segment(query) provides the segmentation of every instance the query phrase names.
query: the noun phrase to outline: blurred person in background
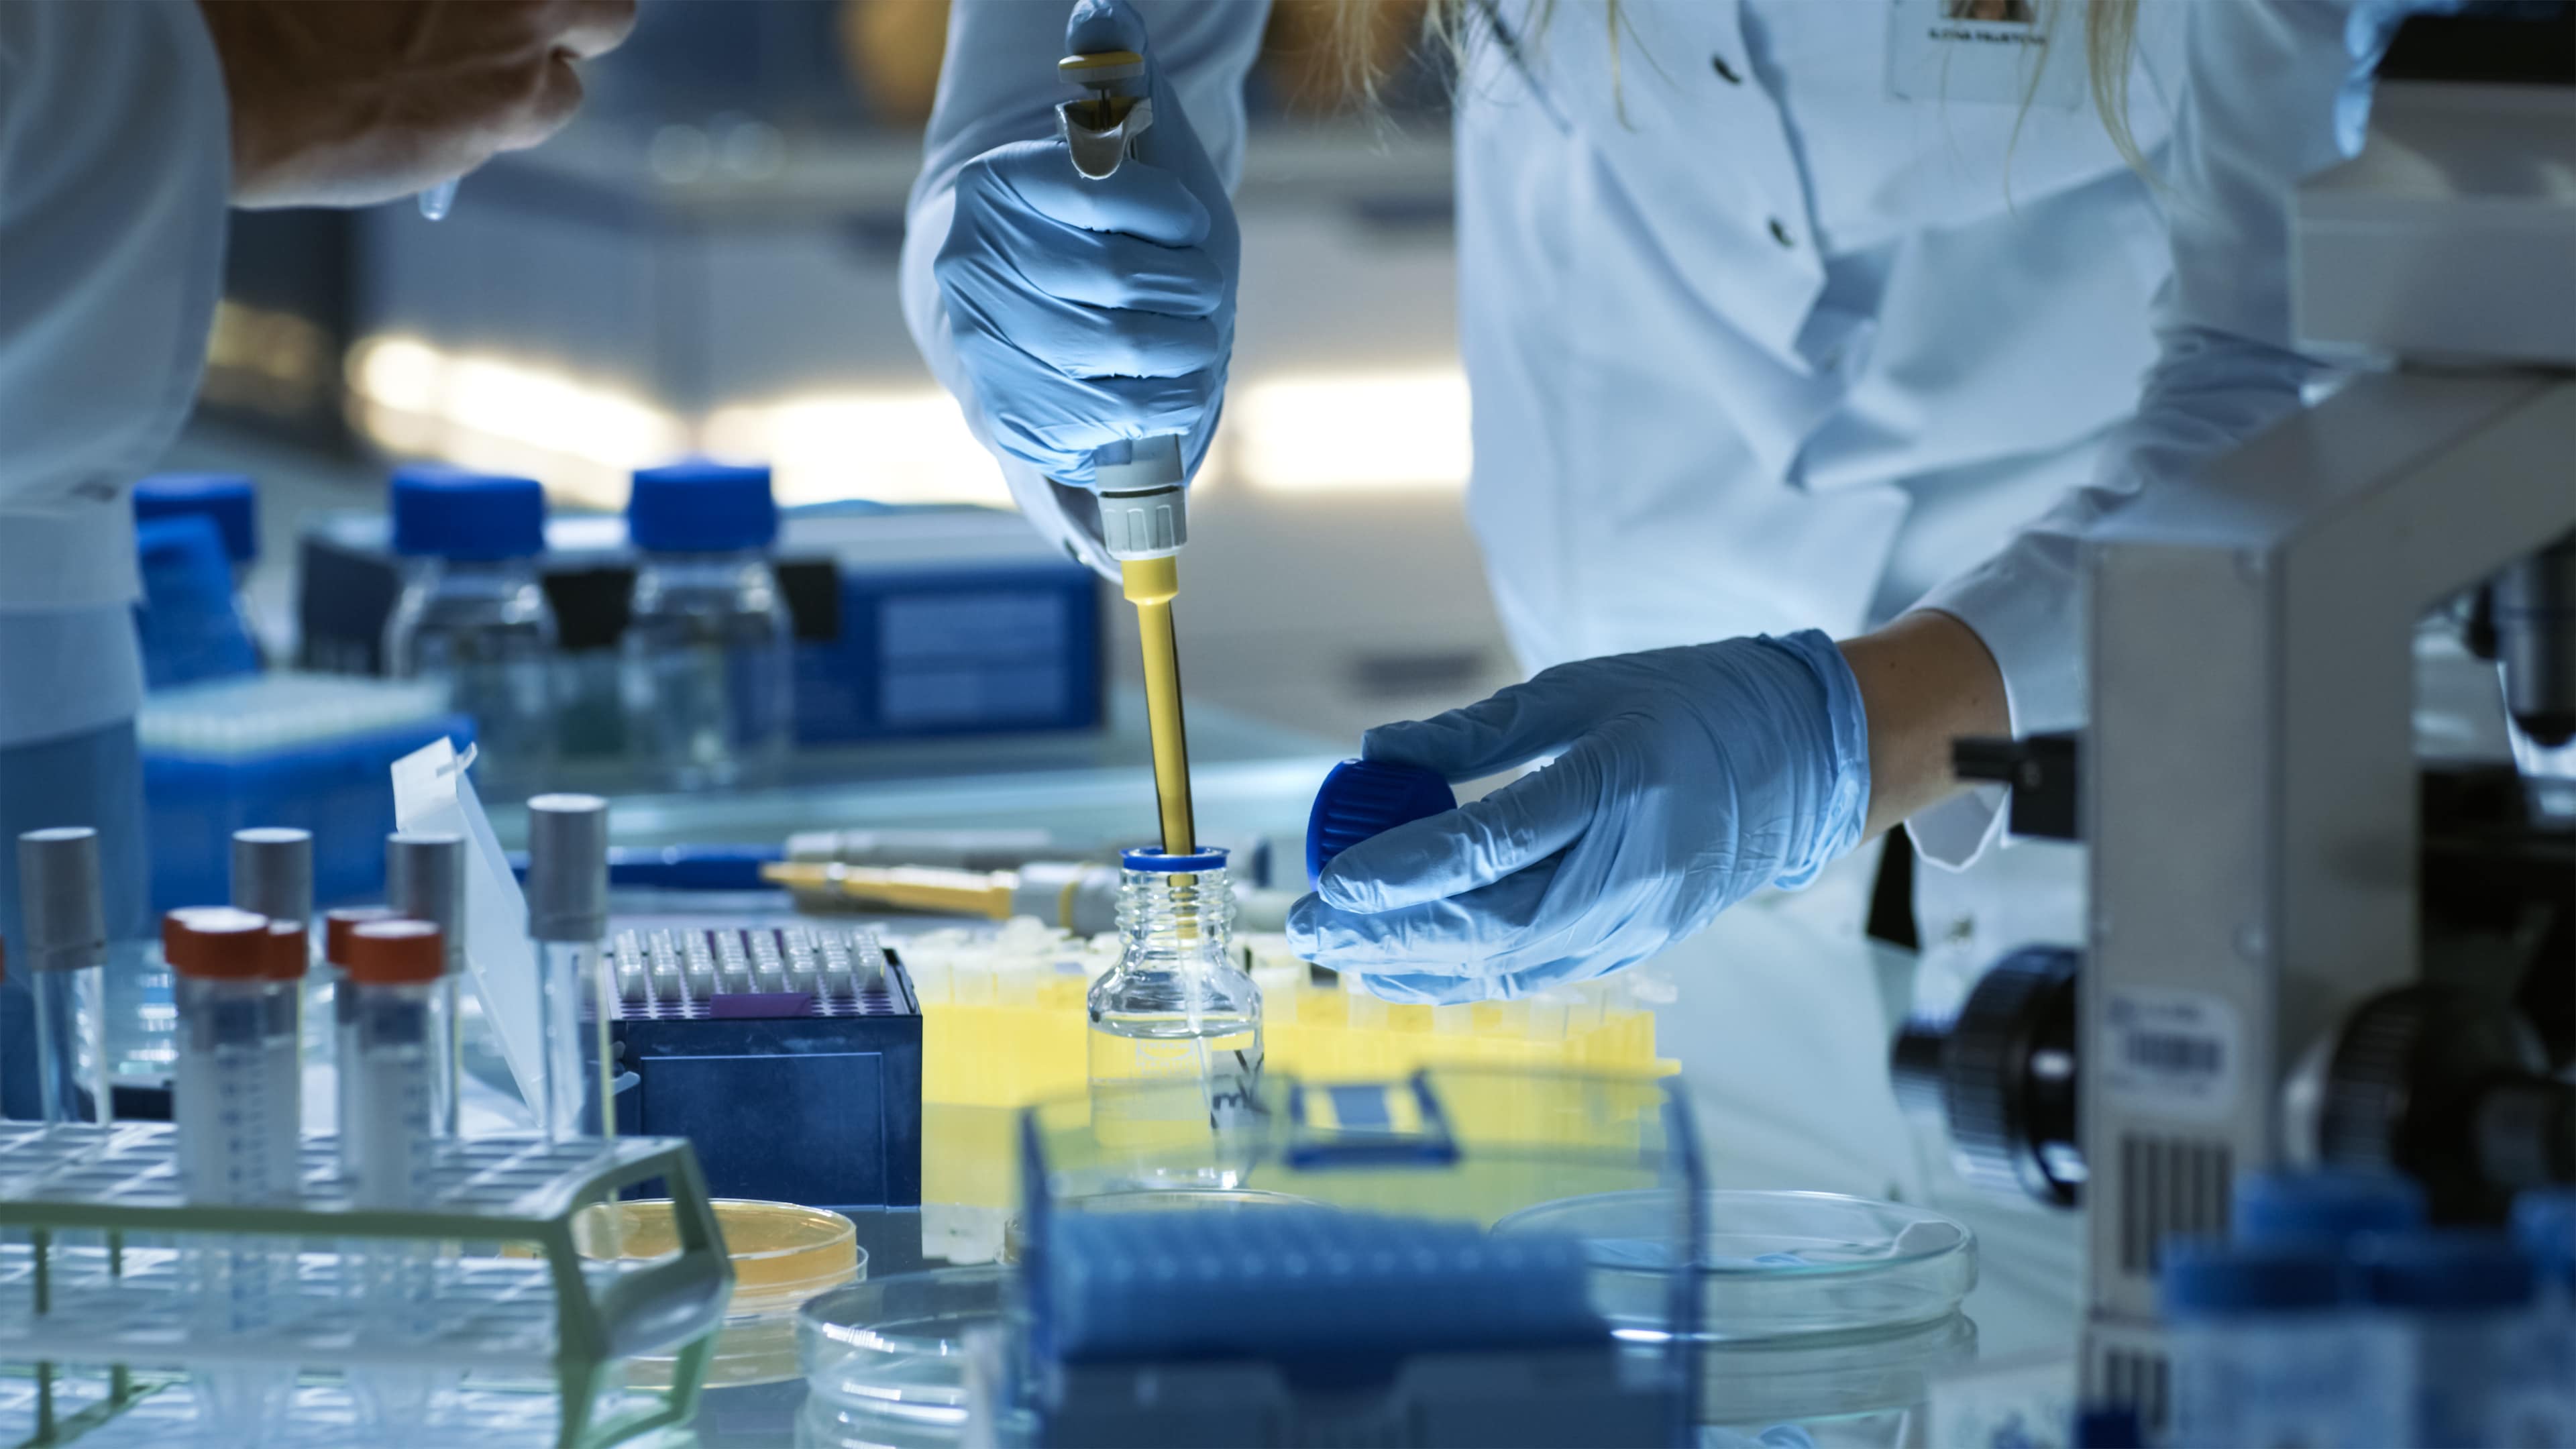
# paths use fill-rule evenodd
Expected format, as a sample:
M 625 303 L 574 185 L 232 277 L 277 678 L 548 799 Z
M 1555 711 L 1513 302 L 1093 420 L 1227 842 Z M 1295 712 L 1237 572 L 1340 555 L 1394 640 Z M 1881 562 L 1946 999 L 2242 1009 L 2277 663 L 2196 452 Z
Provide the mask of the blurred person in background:
M 499 151 L 534 146 L 565 124 L 582 100 L 576 62 L 613 50 L 633 24 L 633 0 L 11 0 L 0 4 L 0 843 L 33 828 L 89 824 L 101 832 L 110 941 L 131 944 L 149 936 L 143 803 L 134 725 L 143 683 L 132 608 L 140 590 L 128 489 L 163 455 L 196 394 L 222 275 L 226 207 L 362 206 L 399 198 L 458 176 Z M 34 1115 L 34 1073 L 25 983 L 11 978 L 0 995 L 0 1105 L 12 1116 Z M 13 843 L 0 848 L 0 933 L 18 937 L 19 905 Z

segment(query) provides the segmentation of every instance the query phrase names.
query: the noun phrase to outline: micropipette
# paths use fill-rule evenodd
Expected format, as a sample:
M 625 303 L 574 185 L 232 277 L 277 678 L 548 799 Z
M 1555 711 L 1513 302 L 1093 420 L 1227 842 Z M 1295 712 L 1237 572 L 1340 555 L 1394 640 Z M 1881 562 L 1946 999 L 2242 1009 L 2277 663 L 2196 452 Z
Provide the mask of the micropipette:
M 1150 741 L 1163 847 L 1166 854 L 1187 854 L 1197 849 L 1172 608 L 1178 589 L 1177 554 L 1186 540 L 1186 477 L 1179 434 L 1163 434 L 1111 443 L 1092 454 L 1101 530 L 1106 551 L 1120 563 L 1123 593 L 1137 611 L 1143 658 Z M 1129 154 L 1151 162 L 1141 149 L 1153 119 L 1146 64 L 1140 54 L 1121 50 L 1063 57 L 1059 77 L 1091 92 L 1087 98 L 1059 103 L 1059 122 L 1077 173 L 1093 181 L 1109 177 Z
M 1030 861 L 1015 870 L 983 871 L 917 866 L 879 867 L 781 861 L 762 867 L 762 878 L 793 890 L 818 892 L 873 906 L 1004 921 L 1027 916 L 1084 937 L 1115 929 L 1121 874 L 1118 868 L 1098 863 Z M 1236 887 L 1237 925 L 1253 931 L 1284 931 L 1287 912 L 1297 896 L 1289 892 Z

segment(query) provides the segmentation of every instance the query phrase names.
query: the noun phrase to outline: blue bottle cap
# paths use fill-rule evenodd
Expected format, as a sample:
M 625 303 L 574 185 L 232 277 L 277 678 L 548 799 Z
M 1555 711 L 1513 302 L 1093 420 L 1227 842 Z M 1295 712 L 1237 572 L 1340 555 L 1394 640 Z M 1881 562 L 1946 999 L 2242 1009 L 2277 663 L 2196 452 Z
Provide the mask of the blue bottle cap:
M 545 498 L 541 486 L 531 478 L 481 473 L 439 465 L 417 465 L 396 470 L 391 479 L 392 546 L 396 554 L 476 561 L 534 557 L 544 553 Z
M 730 552 L 767 547 L 776 539 L 779 515 L 772 493 L 770 468 L 691 460 L 663 467 L 638 470 L 632 475 L 632 489 L 626 515 L 630 541 L 639 549 L 655 552 L 702 553 Z
M 2251 1173 L 2237 1179 L 2233 1196 L 2232 1235 L 2238 1242 L 2253 1243 L 2312 1238 L 2339 1245 L 2361 1233 L 2393 1233 L 2418 1228 L 2427 1222 L 2426 1198 L 2419 1184 L 2393 1174 L 2329 1169 Z
M 1310 883 L 1316 882 L 1330 861 L 1348 847 L 1402 824 L 1457 808 L 1457 798 L 1445 778 L 1426 768 L 1390 761 L 1353 759 L 1335 765 L 1316 793 L 1306 832 L 1307 867 Z
M 2527 1190 L 2515 1197 L 2512 1216 L 2513 1232 L 2523 1251 L 2547 1274 L 2576 1289 L 2576 1187 Z
M 1136 847 L 1122 850 L 1121 861 L 1124 870 L 1153 873 L 1191 874 L 1227 868 L 1229 850 L 1217 847 L 1205 847 L 1185 854 L 1168 854 L 1156 847 Z
M 133 502 L 137 523 L 181 515 L 204 515 L 214 521 L 228 558 L 235 563 L 247 563 L 258 558 L 256 495 L 251 477 L 240 473 L 204 472 L 159 474 L 144 478 L 134 486 Z
M 2134 1406 L 2113 1405 L 2081 1408 L 2077 1413 L 2072 1443 L 2079 1449 L 2145 1449 L 2146 1441 L 2138 1410 Z
M 2344 1299 L 2347 1274 L 2343 1261 L 2329 1246 L 2315 1241 L 2241 1245 L 2215 1239 L 2172 1239 L 2165 1244 L 2159 1275 L 2159 1302 L 2164 1313 L 2180 1317 L 2309 1310 L 2333 1306 Z
M 2443 1310 L 2514 1308 L 2528 1304 L 2535 1296 L 2538 1274 L 2535 1264 L 2501 1231 L 2470 1229 L 2420 1229 L 2412 1232 L 2366 1237 L 2356 1243 L 2358 1282 L 2366 1302 L 2393 1308 Z

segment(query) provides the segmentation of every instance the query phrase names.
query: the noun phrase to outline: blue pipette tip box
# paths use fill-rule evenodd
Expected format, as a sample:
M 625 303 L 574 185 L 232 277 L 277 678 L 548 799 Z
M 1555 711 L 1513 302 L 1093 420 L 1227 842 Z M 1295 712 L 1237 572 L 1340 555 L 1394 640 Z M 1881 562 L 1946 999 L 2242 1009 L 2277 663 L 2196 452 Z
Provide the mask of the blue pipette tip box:
M 728 982 L 703 995 L 623 1001 L 610 1029 L 617 1070 L 637 1079 L 615 1096 L 619 1133 L 686 1137 L 692 1142 L 711 1194 L 837 1209 L 917 1206 L 921 1199 L 922 1019 L 917 996 L 899 959 L 864 929 L 819 926 L 745 927 L 737 923 L 659 919 L 620 923 L 612 941 L 617 958 L 748 962 L 771 953 L 792 964 L 804 943 L 852 960 L 846 990 L 824 975 L 814 990 L 727 989 Z
M 1455 809 L 1458 803 L 1448 780 L 1430 769 L 1391 761 L 1352 759 L 1337 764 L 1317 790 L 1306 832 L 1309 883 L 1316 881 L 1334 857 L 1349 847 L 1399 825 Z

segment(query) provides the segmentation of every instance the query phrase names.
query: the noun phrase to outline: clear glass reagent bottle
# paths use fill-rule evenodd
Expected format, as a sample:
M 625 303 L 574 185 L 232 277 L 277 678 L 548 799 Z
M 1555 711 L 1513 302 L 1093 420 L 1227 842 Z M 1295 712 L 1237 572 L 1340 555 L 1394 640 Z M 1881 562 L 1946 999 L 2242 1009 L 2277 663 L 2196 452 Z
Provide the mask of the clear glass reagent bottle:
M 768 554 L 779 528 L 769 469 L 694 462 L 636 472 L 628 510 L 629 535 L 638 555 L 628 624 L 621 643 L 629 741 L 657 776 L 686 789 L 773 777 L 784 764 L 793 733 L 793 643 L 790 617 Z
M 1185 856 L 1138 848 L 1124 852 L 1117 918 L 1123 949 L 1122 960 L 1088 989 L 1089 1075 L 1094 1088 L 1198 1084 L 1197 1103 L 1212 1131 L 1236 1127 L 1253 1107 L 1263 1059 L 1261 995 L 1249 972 L 1228 954 L 1234 907 L 1225 850 L 1207 849 Z M 1192 1109 L 1189 1093 L 1156 1091 L 1149 1097 L 1128 1097 L 1127 1104 L 1156 1116 Z
M 106 947 L 99 847 L 96 831 L 86 826 L 28 831 L 19 837 L 18 848 L 26 969 L 31 975 L 41 1116 L 46 1123 L 105 1122 L 109 1119 L 104 989 Z
M 552 672 L 558 629 L 540 582 L 538 562 L 544 550 L 544 496 L 533 479 L 476 474 L 448 468 L 416 467 L 397 471 L 392 481 L 392 549 L 406 561 L 404 589 L 385 626 L 385 673 L 397 678 L 427 677 L 445 680 L 453 707 L 474 717 L 485 773 L 505 787 L 541 777 L 554 758 L 556 729 Z

